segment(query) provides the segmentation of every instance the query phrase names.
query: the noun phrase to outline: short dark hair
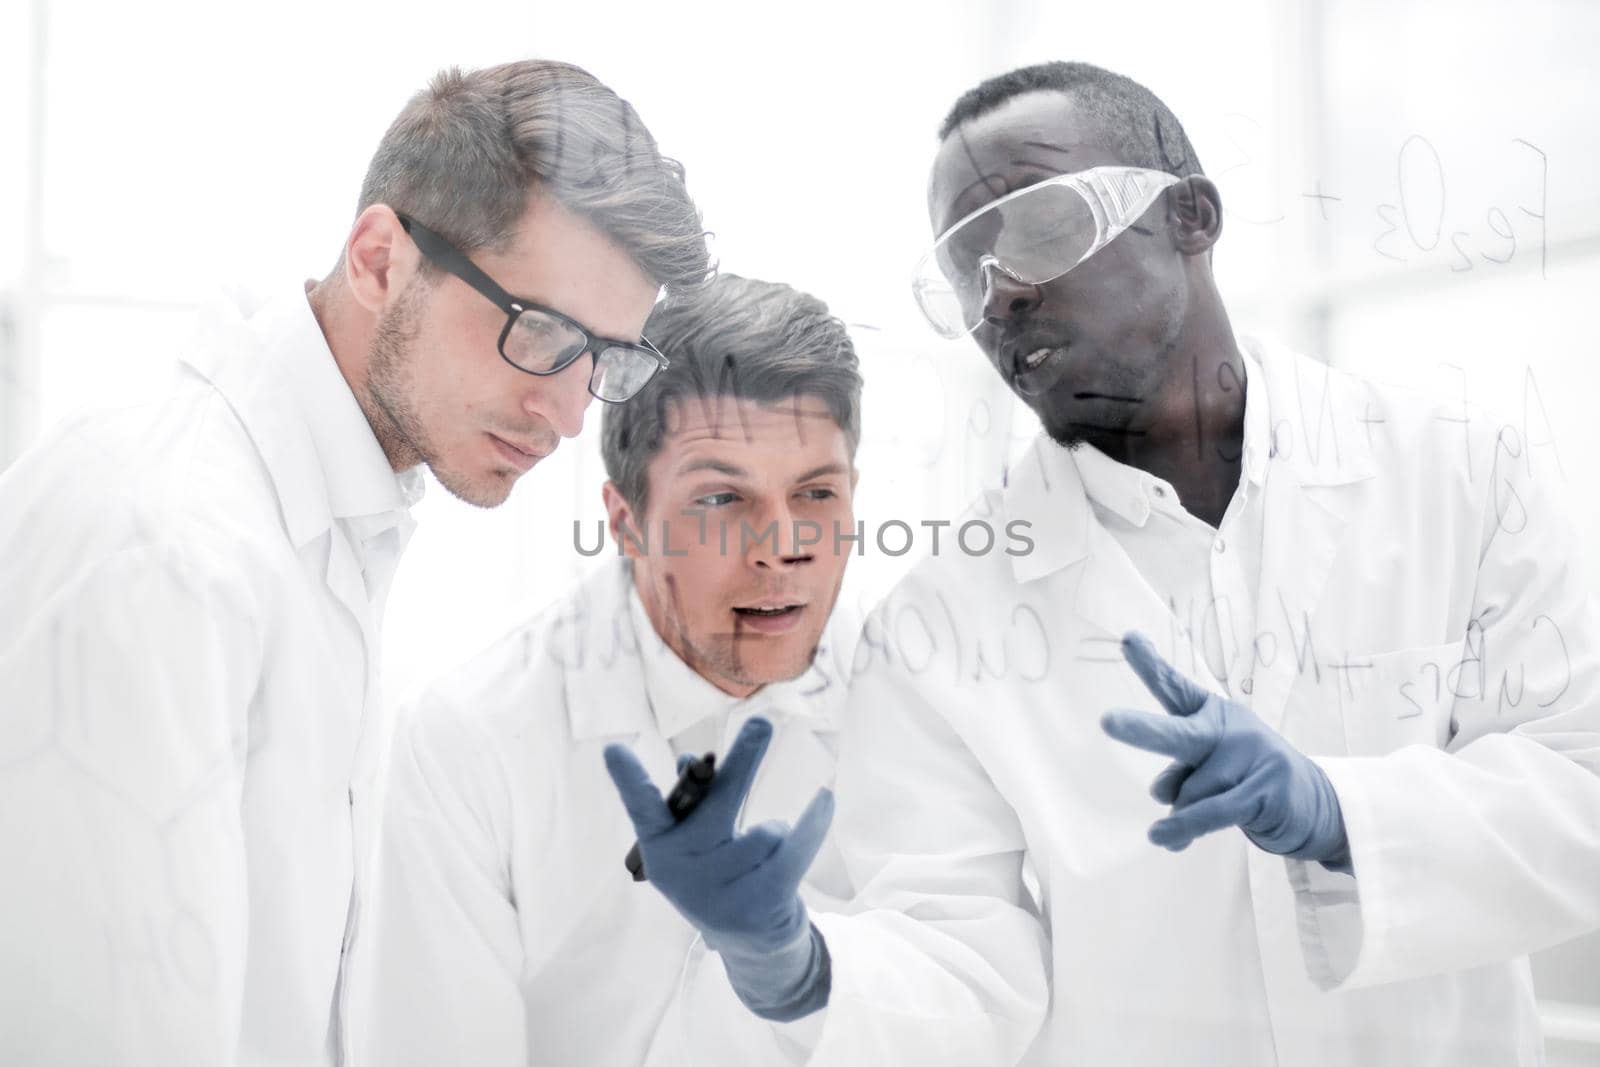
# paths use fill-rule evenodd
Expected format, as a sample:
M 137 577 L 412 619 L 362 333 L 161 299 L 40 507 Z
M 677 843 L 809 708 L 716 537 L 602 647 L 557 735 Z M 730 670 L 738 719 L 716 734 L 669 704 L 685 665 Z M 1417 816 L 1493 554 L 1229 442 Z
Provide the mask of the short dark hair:
M 381 202 L 439 232 L 465 253 L 508 246 L 532 192 L 544 193 L 615 241 L 653 281 L 670 290 L 697 286 L 709 275 L 710 263 L 700 216 L 687 191 L 681 164 L 663 155 L 630 104 L 588 72 L 571 64 L 545 60 L 524 60 L 472 71 L 445 69 L 409 101 L 385 133 L 371 161 L 361 189 L 358 211 Z
M 1041 90 L 1056 91 L 1070 96 L 1104 131 L 1126 164 L 1168 172 L 1180 178 L 1205 173 L 1182 125 L 1167 105 L 1148 89 L 1129 78 L 1086 63 L 1053 61 L 1020 68 L 989 78 L 960 96 L 939 127 L 939 138 L 942 142 L 961 124 L 991 112 L 1018 95 Z
M 691 400 L 702 402 L 721 397 L 750 400 L 765 405 L 782 404 L 801 394 L 821 398 L 834 421 L 845 434 L 852 458 L 859 440 L 861 376 L 853 344 L 844 323 L 830 313 L 824 301 L 783 284 L 750 279 L 723 272 L 702 289 L 659 304 L 646 323 L 644 333 L 671 361 L 636 397 L 620 405 L 606 405 L 602 417 L 602 456 L 608 477 L 632 507 L 643 511 L 648 499 L 648 468 L 669 435 L 676 406 Z

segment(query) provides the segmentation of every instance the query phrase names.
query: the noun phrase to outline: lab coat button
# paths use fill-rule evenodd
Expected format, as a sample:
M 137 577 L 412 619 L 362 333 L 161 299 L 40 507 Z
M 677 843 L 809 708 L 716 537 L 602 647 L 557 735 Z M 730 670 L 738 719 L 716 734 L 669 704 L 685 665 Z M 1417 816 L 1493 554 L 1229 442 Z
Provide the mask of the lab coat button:
M 1250 695 L 1253 691 L 1253 679 L 1247 676 L 1240 682 L 1240 690 L 1246 695 Z
M 1226 545 L 1224 539 L 1219 537 L 1216 540 L 1214 544 L 1215 551 L 1219 554 L 1225 552 Z

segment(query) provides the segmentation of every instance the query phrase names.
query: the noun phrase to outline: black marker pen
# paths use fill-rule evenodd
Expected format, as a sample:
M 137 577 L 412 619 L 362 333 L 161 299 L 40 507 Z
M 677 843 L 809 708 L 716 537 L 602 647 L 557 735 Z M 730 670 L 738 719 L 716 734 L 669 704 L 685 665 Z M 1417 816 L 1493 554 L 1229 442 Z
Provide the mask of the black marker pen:
M 665 800 L 668 808 L 675 820 L 681 822 L 695 809 L 704 797 L 714 775 L 715 753 L 707 753 L 702 757 L 689 762 Z M 636 841 L 626 856 L 625 865 L 636 882 L 647 881 L 639 846 Z

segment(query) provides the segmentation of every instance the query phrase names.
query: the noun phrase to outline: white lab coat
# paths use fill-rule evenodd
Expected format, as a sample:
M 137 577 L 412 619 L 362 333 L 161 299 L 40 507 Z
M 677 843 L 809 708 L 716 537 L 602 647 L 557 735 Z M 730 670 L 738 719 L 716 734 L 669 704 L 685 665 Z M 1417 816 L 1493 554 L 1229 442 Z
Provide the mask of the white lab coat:
M 945 554 L 918 567 L 870 619 L 859 650 L 841 745 L 835 834 L 860 895 L 850 915 L 816 915 L 833 955 L 832 995 L 814 1062 L 821 1064 L 1156 1064 L 1499 1065 L 1543 1062 L 1526 953 L 1578 935 L 1600 923 L 1600 691 L 1593 606 L 1561 511 L 1552 455 L 1503 425 L 1348 376 L 1279 349 L 1259 348 L 1272 418 L 1255 641 L 1232 693 L 1326 770 L 1341 799 L 1356 876 L 1263 853 L 1230 829 L 1173 855 L 1147 842 L 1146 829 L 1164 811 L 1146 793 L 1165 760 L 1106 738 L 1098 720 L 1110 707 L 1159 708 L 1118 655 L 1122 632 L 1143 630 L 1176 665 L 1215 690 L 1202 658 L 1088 507 L 1071 454 L 1043 438 L 975 510 L 996 525 L 1027 519 L 1035 549 L 1025 556 Z
M 609 742 L 631 744 L 664 793 L 677 776 L 670 738 L 698 712 L 647 688 L 641 657 L 674 657 L 630 599 L 631 573 L 619 559 L 609 561 L 549 608 L 428 688 L 398 727 L 376 864 L 375 897 L 354 952 L 352 1015 L 359 1063 L 388 1066 L 419 1065 L 626 1067 L 687 1062 L 702 1065 L 781 1062 L 798 1047 L 781 1026 L 764 1023 L 737 1002 L 717 956 L 707 953 L 690 925 L 651 886 L 633 883 L 622 862 L 635 836 L 601 757 Z M 861 619 L 841 603 L 809 672 L 738 702 L 691 678 L 726 714 L 719 756 L 749 715 L 763 713 L 774 721 L 774 736 L 744 812 L 744 822 L 796 818 L 819 788 L 832 782 L 840 702 L 839 659 L 847 663 Z M 813 908 L 831 907 L 849 895 L 838 853 L 826 843 L 804 887 Z
M 339 1040 L 334 1012 L 343 941 L 354 913 L 364 811 L 354 806 L 382 751 L 375 607 L 410 526 L 406 508 L 421 489 L 415 476 L 397 480 L 332 358 L 301 289 L 246 321 L 219 308 L 207 317 L 171 396 L 161 402 L 73 419 L 46 435 L 0 479 L 0 857 L 0 1062 L 23 1064 L 314 1064 L 334 1061 Z

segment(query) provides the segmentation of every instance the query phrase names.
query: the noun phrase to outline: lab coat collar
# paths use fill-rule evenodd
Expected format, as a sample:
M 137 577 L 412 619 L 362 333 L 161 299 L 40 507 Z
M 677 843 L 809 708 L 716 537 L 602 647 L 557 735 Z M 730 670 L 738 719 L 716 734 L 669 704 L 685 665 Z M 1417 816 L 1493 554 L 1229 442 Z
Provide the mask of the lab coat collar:
M 250 434 L 275 485 L 286 530 L 297 550 L 327 532 L 336 518 L 380 517 L 365 533 L 370 537 L 393 525 L 408 530 L 408 509 L 420 499 L 423 485 L 420 469 L 395 475 L 331 353 L 302 286 L 278 298 L 246 321 L 233 306 L 221 302 L 203 310 L 198 341 L 182 360 L 212 384 L 230 404 Z
M 720 691 L 685 665 L 650 626 L 641 603 L 637 607 L 631 568 L 621 559 L 610 561 L 581 582 L 555 610 L 561 613 L 550 638 L 559 646 L 552 650 L 564 665 L 569 724 L 575 741 L 653 733 L 669 738 L 709 715 L 728 708 L 732 716 L 757 711 L 770 717 L 797 720 L 815 732 L 837 731 L 842 701 L 838 699 L 854 647 L 854 636 L 838 610 L 831 615 L 814 663 L 798 679 L 766 686 L 742 701 Z
M 1053 573 L 1086 557 L 1092 515 L 1080 474 L 1068 449 L 1040 432 L 1017 464 L 1007 471 L 1000 500 L 1008 532 L 1015 521 L 1028 524 L 1022 528 L 1034 544 L 1030 551 L 1010 557 L 1013 578 L 1022 584 Z
M 1267 426 L 1247 426 L 1247 439 L 1264 433 L 1267 444 L 1267 462 L 1289 472 L 1302 486 L 1342 486 L 1373 478 L 1375 467 L 1370 441 L 1370 394 L 1359 380 L 1301 355 L 1272 340 L 1240 334 L 1240 348 L 1259 363 L 1267 395 Z M 1247 402 L 1247 424 L 1252 412 Z
M 1101 508 L 1114 514 L 1132 526 L 1143 527 L 1148 520 L 1152 510 L 1150 495 L 1154 488 L 1167 483 L 1140 469 L 1114 460 L 1093 446 L 1085 443 L 1073 451 L 1073 457 L 1088 499 Z
M 1270 390 L 1266 384 L 1266 377 L 1259 360 L 1251 352 L 1253 342 L 1242 336 L 1237 339 L 1245 370 L 1246 401 L 1241 460 L 1241 478 L 1258 489 L 1264 484 L 1267 466 L 1271 452 L 1271 433 Z
M 628 613 L 627 596 L 631 581 L 620 561 L 609 561 L 583 579 L 551 609 L 556 615 L 547 631 L 548 653 L 562 665 L 569 725 L 574 741 L 632 737 L 652 730 L 653 719 L 648 701 L 635 630 Z

